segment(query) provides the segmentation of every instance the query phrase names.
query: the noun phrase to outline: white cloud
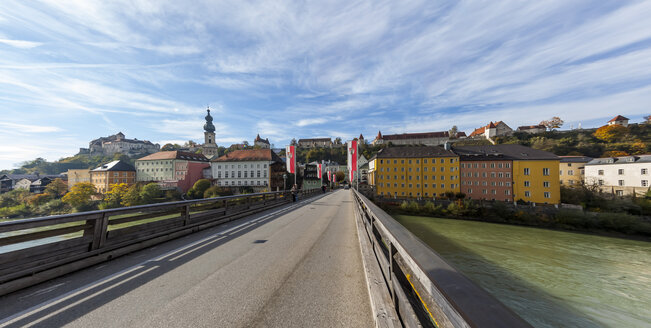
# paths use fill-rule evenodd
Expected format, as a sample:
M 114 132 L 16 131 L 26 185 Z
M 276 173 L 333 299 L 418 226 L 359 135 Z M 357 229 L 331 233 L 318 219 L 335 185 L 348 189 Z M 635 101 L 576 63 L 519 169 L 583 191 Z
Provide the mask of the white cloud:
M 311 119 L 303 119 L 299 120 L 296 124 L 297 126 L 302 127 L 312 125 L 322 124 L 328 122 L 328 120 L 324 118 L 313 118 Z
M 61 128 L 53 126 L 21 124 L 8 122 L 0 122 L 0 128 L 7 129 L 11 130 L 12 133 L 20 134 L 29 133 L 46 133 L 59 132 L 63 131 Z
M 30 41 L 22 40 L 21 40 L 0 39 L 0 43 L 8 45 L 14 47 L 24 49 L 29 49 L 37 47 L 42 45 L 44 43 Z

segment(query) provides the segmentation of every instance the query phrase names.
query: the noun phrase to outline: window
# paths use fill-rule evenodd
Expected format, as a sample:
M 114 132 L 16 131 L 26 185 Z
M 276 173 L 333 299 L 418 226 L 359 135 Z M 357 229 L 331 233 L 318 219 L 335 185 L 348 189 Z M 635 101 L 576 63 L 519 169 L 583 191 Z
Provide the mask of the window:
M 444 159 L 440 159 L 440 163 L 443 164 L 444 163 Z
M 544 192 L 544 198 L 551 198 L 551 193 L 549 192 Z
M 530 197 L 530 192 L 529 191 L 525 191 L 524 194 L 525 197 Z
M 622 196 L 624 195 L 623 190 L 616 190 L 616 195 L 618 196 Z
M 381 164 L 383 164 L 383 160 L 381 158 L 380 163 Z
M 527 176 L 531 173 L 530 172 L 529 168 L 524 168 L 524 175 L 528 175 Z
M 491 163 L 490 166 L 490 168 L 495 168 L 495 163 Z
M 486 163 L 482 163 L 481 167 L 484 168 L 486 168 Z
M 559 175 L 563 175 L 563 170 L 559 170 Z M 569 172 L 568 173 L 569 175 Z
M 488 194 L 487 189 L 483 189 L 482 192 L 483 194 L 487 194 L 487 192 Z
M 568 175 L 574 175 L 574 171 L 572 170 L 568 170 L 567 174 L 568 172 Z
M 648 174 L 648 169 L 646 168 L 642 168 L 641 170 L 641 174 L 644 175 Z
M 620 186 L 624 186 L 624 180 L 618 180 L 618 185 Z
M 648 185 L 648 180 L 641 180 L 641 186 L 643 187 L 647 187 Z
M 624 169 L 618 169 L 618 175 L 624 175 Z
M 524 185 L 525 187 L 529 187 L 530 185 L 530 181 L 524 181 Z
M 543 176 L 548 176 L 550 175 L 550 171 L 549 168 L 543 168 Z
M 603 179 L 599 179 L 598 181 L 598 185 L 604 185 L 604 180 Z
M 401 164 L 404 164 L 406 162 L 403 160 L 401 160 Z
M 425 160 L 424 158 L 423 163 L 426 164 L 428 163 L 426 158 Z
M 548 188 L 550 187 L 550 182 L 546 181 L 543 182 L 543 187 Z
M 473 192 L 472 189 L 467 189 L 469 190 L 466 192 L 471 193 Z
M 505 190 L 505 195 L 510 195 L 510 190 Z
M 412 164 L 412 160 L 408 160 L 408 164 Z

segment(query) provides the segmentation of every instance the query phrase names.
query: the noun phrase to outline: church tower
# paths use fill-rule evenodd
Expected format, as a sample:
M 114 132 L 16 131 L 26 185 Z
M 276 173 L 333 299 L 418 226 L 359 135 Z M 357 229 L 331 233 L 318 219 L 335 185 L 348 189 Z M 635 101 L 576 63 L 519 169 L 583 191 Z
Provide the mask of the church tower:
M 215 127 L 212 122 L 214 118 L 210 114 L 210 110 L 208 106 L 207 110 L 207 114 L 205 117 L 206 122 L 204 125 L 204 130 L 205 142 L 202 148 L 202 152 L 205 156 L 209 158 L 217 154 L 217 145 L 215 139 Z

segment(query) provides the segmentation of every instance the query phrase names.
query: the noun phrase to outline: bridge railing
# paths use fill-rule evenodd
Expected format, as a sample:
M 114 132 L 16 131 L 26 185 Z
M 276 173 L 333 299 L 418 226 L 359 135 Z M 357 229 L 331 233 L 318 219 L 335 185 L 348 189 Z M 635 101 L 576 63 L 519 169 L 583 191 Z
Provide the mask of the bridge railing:
M 261 211 L 292 201 L 290 191 L 283 191 L 230 196 L 205 199 L 163 203 L 78 213 L 0 222 L 0 296 L 8 293 L 140 249 Z M 315 190 L 300 190 L 299 196 L 308 197 L 321 192 L 319 188 Z
M 353 190 L 356 206 L 364 227 L 360 237 L 368 238 L 370 247 L 381 270 L 385 285 L 402 324 L 407 327 L 481 327 L 486 328 L 519 327 L 531 327 L 529 324 L 487 292 L 478 286 L 450 265 L 439 255 L 389 215 L 358 192 Z

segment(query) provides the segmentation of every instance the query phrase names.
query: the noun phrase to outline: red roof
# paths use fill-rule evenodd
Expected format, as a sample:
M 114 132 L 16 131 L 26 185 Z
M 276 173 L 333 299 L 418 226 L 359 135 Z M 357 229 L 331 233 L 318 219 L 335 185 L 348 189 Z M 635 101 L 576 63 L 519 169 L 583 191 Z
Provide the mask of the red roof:
M 618 115 L 609 121 L 608 122 L 622 121 L 626 120 L 627 121 L 630 119 L 620 115 Z
M 475 136 L 484 134 L 485 130 L 485 127 L 480 127 L 482 128 L 475 129 L 470 135 L 470 137 L 474 137 Z

